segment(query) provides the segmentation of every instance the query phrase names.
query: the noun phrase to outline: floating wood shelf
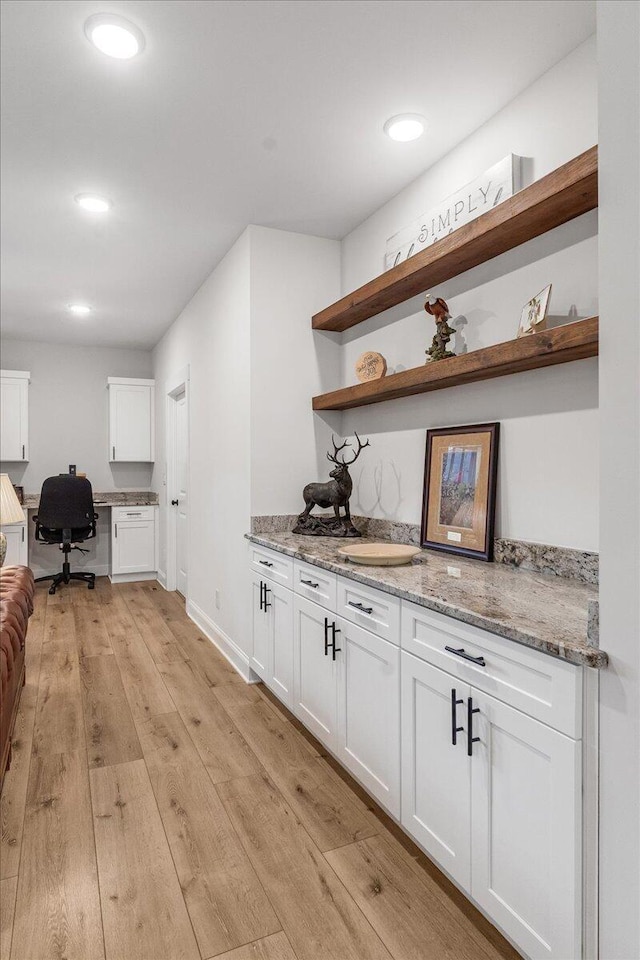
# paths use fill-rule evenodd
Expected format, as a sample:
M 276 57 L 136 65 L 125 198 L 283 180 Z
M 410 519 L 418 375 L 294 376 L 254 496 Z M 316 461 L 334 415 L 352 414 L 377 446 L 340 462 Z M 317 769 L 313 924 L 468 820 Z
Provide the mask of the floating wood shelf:
M 531 370 L 543 367 L 598 356 L 598 317 L 592 317 L 514 340 L 501 343 L 448 359 L 434 362 L 371 381 L 336 390 L 313 398 L 313 410 L 343 410 L 361 406 Z
M 351 293 L 314 316 L 312 322 L 313 328 L 328 331 L 343 331 L 377 314 L 462 273 L 597 207 L 598 203 L 597 170 L 597 147 L 595 146 L 519 192 L 496 207 Z

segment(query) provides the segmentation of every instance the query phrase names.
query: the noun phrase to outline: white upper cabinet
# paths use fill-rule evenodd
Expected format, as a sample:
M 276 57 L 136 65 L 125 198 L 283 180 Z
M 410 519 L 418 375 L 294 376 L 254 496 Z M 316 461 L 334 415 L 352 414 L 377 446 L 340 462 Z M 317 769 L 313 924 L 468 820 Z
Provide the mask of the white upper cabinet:
M 108 378 L 109 402 L 109 461 L 114 462 L 153 462 L 155 458 L 155 429 L 154 406 L 155 381 L 123 378 Z
M 0 459 L 4 462 L 23 462 L 29 460 L 28 432 L 28 392 L 30 373 L 25 371 L 19 371 L 1 370 L 0 375 Z

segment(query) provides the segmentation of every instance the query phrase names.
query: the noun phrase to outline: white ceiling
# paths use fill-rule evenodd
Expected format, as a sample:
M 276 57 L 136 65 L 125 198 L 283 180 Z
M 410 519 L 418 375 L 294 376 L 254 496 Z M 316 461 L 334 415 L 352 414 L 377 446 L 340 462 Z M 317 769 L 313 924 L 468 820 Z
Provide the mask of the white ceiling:
M 481 2 L 477 0 L 147 0 L 115 3 L 101 0 L 3 0 L 2 247 L 3 335 L 59 342 L 153 346 L 248 222 L 339 239 L 596 30 L 593 0 Z M 110 60 L 86 42 L 83 21 L 97 12 L 118 12 L 136 23 L 147 37 L 144 53 L 130 62 Z M 385 119 L 398 112 L 418 112 L 429 118 L 428 134 L 413 144 L 392 143 L 381 131 Z M 72 202 L 79 192 L 95 192 L 113 199 L 115 207 L 107 217 L 90 216 Z M 64 307 L 73 300 L 93 304 L 91 319 L 71 319 Z

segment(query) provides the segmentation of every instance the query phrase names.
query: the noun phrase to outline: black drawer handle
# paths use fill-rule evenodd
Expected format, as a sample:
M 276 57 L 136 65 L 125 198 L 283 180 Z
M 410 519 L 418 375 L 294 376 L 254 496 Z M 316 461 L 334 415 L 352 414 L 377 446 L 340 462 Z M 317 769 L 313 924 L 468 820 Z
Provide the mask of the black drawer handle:
M 310 580 L 302 579 L 301 578 L 301 583 L 306 585 L 312 588 L 317 589 L 319 586 L 319 584 Z
M 271 568 L 275 565 L 273 563 L 265 560 L 260 560 L 259 563 L 269 568 Z
M 475 657 L 465 652 L 464 648 L 455 649 L 449 646 L 445 646 L 445 650 L 479 666 L 485 667 L 486 663 L 483 656 Z
M 373 611 L 373 607 L 365 607 L 361 602 L 357 602 L 348 601 L 348 605 L 362 612 L 370 615 Z

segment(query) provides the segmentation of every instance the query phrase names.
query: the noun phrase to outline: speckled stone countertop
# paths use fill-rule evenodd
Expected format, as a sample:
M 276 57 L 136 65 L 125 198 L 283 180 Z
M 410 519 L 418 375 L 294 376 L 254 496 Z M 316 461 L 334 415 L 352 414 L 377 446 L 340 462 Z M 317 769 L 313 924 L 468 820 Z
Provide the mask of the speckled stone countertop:
M 130 506 L 157 505 L 158 501 L 158 497 L 157 493 L 151 491 L 109 492 L 93 492 L 94 506 Z M 40 493 L 35 494 L 25 494 L 22 506 L 28 509 L 34 509 L 38 507 L 40 500 Z
M 608 656 L 587 638 L 588 607 L 595 593 L 592 585 L 527 571 L 496 563 L 487 563 L 432 551 L 423 551 L 412 565 L 393 567 L 375 567 L 354 564 L 339 556 L 338 549 L 347 543 L 344 539 L 306 537 L 287 533 L 247 534 L 247 539 L 253 542 L 410 601 L 575 664 L 601 668 L 607 666 Z M 371 538 L 362 537 L 358 543 L 377 542 Z

